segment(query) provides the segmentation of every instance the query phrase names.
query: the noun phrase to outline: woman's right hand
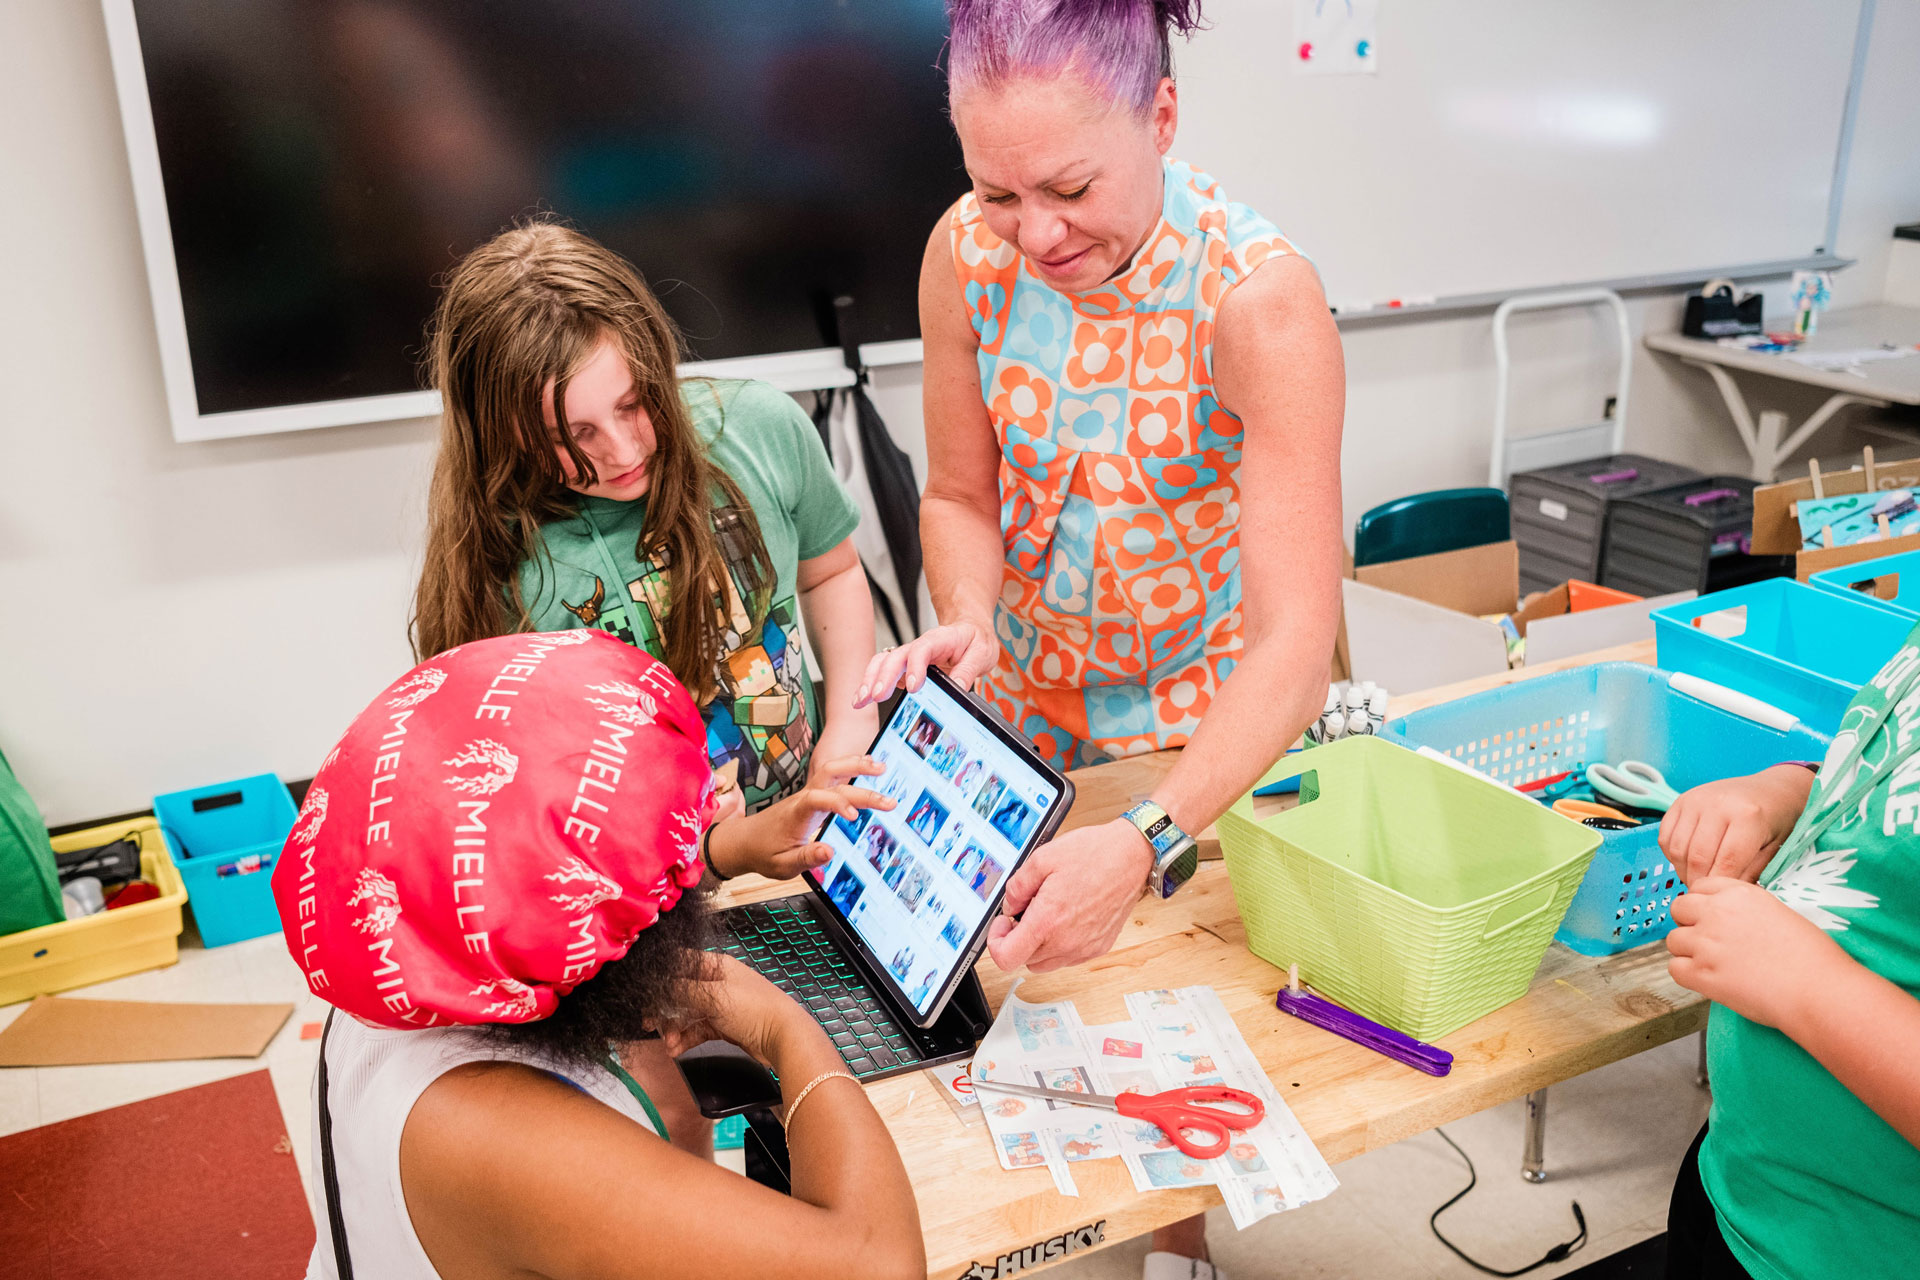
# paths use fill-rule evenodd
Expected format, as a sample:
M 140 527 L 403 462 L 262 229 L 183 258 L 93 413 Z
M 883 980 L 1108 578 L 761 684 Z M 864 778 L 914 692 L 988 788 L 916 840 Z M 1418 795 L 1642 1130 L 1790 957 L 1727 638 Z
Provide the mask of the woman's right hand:
M 1807 802 L 1813 779 L 1812 772 L 1798 765 L 1780 765 L 1755 774 L 1703 784 L 1680 795 L 1659 826 L 1659 845 L 1683 882 L 1689 885 L 1713 875 L 1755 881 L 1790 834 Z
M 970 689 L 995 666 L 1001 648 L 990 627 L 971 621 L 962 621 L 935 627 L 905 645 L 875 654 L 853 702 L 856 709 L 882 701 L 898 686 L 914 692 L 924 683 L 928 666 L 940 666 L 959 687 Z
M 777 1072 L 780 1058 L 802 1045 L 834 1053 L 832 1045 L 815 1020 L 796 1001 L 755 970 L 737 960 L 718 953 L 705 953 L 700 960 L 705 968 L 694 989 L 699 1009 L 687 1018 L 660 1027 L 662 1039 L 674 1057 L 698 1045 L 718 1039 L 730 1042 Z

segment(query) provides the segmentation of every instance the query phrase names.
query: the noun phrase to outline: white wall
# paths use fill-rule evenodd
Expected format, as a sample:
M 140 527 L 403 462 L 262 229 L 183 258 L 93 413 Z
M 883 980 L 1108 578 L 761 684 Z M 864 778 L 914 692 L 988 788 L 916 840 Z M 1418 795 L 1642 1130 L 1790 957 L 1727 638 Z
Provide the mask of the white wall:
M 404 634 L 432 448 L 432 423 L 414 422 L 189 445 L 171 443 L 102 19 L 93 0 L 5 0 L 0 20 L 0 744 L 52 823 L 146 806 L 153 793 L 269 769 L 291 777 L 309 773 L 348 719 L 409 661 Z M 1350 328 L 1345 503 L 1349 521 L 1374 503 L 1422 489 L 1481 481 L 1494 387 L 1486 316 Z M 1838 284 L 1843 303 L 1880 297 L 1891 226 L 1920 217 L 1920 100 L 1896 76 L 1920 64 L 1920 0 L 1881 0 L 1839 251 L 1862 259 Z M 1591 356 L 1606 331 L 1595 317 L 1532 317 L 1516 328 L 1516 432 L 1592 418 L 1611 388 L 1611 361 Z M 1745 458 L 1703 376 L 1637 349 L 1629 445 L 1706 468 L 1741 470 Z M 917 369 L 878 373 L 875 398 L 925 476 Z M 1678 327 L 1677 296 L 1632 299 L 1636 332 Z M 1232 191 L 1232 157 L 1192 157 L 1215 172 Z M 1824 453 L 1848 444 L 1838 432 L 1819 442 Z

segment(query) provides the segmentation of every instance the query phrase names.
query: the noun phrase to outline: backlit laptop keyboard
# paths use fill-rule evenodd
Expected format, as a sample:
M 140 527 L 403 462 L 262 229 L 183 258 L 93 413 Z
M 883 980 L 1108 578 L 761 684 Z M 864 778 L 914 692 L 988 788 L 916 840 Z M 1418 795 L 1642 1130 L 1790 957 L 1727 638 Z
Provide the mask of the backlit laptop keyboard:
M 805 899 L 777 900 L 727 909 L 719 918 L 732 937 L 720 949 L 757 970 L 807 1008 L 833 1042 L 850 1069 L 858 1078 L 894 1072 L 925 1060 L 851 962 L 835 946 L 825 928 L 802 903 Z

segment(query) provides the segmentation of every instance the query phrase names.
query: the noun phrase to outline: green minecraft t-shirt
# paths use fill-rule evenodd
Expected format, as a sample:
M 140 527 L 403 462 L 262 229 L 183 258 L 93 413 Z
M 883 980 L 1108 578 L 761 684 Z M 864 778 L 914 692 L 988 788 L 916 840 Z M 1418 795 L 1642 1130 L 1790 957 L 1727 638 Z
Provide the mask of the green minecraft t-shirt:
M 1785 1034 L 1716 1005 L 1709 1020 L 1708 1051 L 1713 1103 L 1699 1170 L 1730 1249 L 1755 1280 L 1805 1280 L 1827 1276 L 1861 1280 L 1912 1276 L 1920 1255 L 1920 1151 Z M 1858 963 L 1920 998 L 1920 627 L 1850 705 L 1794 834 L 1759 879 L 1762 885 L 1824 930 Z
M 837 482 L 815 426 L 790 397 L 764 383 L 691 379 L 682 384 L 682 395 L 712 460 L 734 479 L 754 512 L 777 579 L 764 617 L 753 616 L 740 569 L 747 557 L 736 512 L 716 506 L 715 528 L 733 572 L 732 589 L 716 612 L 724 631 L 715 698 L 705 709 L 710 757 L 716 769 L 733 761 L 750 810 L 790 793 L 804 780 L 819 722 L 803 652 L 795 583 L 799 562 L 826 553 L 853 532 L 859 511 Z M 661 618 L 668 567 L 636 557 L 647 503 L 582 497 L 575 516 L 541 526 L 547 555 L 522 564 L 519 583 L 535 631 L 594 626 L 661 657 Z

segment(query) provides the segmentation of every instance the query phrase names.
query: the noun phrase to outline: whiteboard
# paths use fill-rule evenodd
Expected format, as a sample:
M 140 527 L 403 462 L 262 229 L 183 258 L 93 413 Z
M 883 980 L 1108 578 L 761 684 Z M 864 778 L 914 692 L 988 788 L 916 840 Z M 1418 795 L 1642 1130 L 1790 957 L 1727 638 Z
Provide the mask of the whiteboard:
M 1693 272 L 1821 255 L 1852 69 L 1860 0 L 1379 0 L 1374 74 L 1316 75 L 1301 69 L 1290 0 L 1216 0 L 1205 7 L 1213 26 L 1175 50 L 1181 117 L 1173 154 L 1217 178 L 1228 196 L 1261 212 L 1314 258 L 1332 302 L 1344 316 L 1396 298 L 1423 301 Z

